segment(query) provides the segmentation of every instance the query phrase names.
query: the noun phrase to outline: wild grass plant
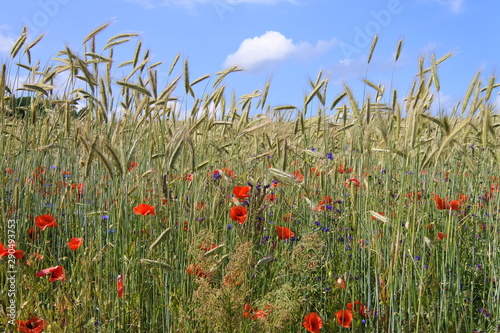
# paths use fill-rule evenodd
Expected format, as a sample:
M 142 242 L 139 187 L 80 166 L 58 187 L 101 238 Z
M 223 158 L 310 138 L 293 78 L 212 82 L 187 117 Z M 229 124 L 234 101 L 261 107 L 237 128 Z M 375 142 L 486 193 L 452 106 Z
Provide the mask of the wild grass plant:
M 134 42 L 135 34 L 118 35 L 108 40 L 101 50 L 96 50 L 96 39 L 106 24 L 85 37 L 82 54 L 65 47 L 45 68 L 31 59 L 31 49 L 41 38 L 30 41 L 25 30 L 11 51 L 11 58 L 1 65 L 0 92 L 2 171 L 0 240 L 7 249 L 10 221 L 14 221 L 15 246 L 25 255 L 16 261 L 16 323 L 35 317 L 43 319 L 46 332 L 334 332 L 495 332 L 499 330 L 499 171 L 498 113 L 492 100 L 497 87 L 494 76 L 485 83 L 477 73 L 461 103 L 445 114 L 433 114 L 434 97 L 440 89 L 438 69 L 449 56 L 421 60 L 415 81 L 405 97 L 365 78 L 366 92 L 361 103 L 346 84 L 339 96 L 327 97 L 328 79 L 319 73 L 302 105 L 273 107 L 266 102 L 269 87 L 238 97 L 225 90 L 224 81 L 237 67 L 191 81 L 188 62 L 176 57 L 169 68 L 169 80 L 163 88 L 158 83 L 158 67 L 138 42 L 131 60 L 116 65 L 114 57 L 123 44 Z M 0 274 L 0 320 L 8 332 L 16 330 L 7 317 L 9 303 L 7 274 Z M 60 265 L 66 278 L 51 282 L 37 272 Z M 59 225 L 42 230 L 34 224 L 36 217 L 51 214 Z M 307 326 L 305 316 L 313 312 L 319 315 L 323 325 Z M 75 250 L 68 248 L 69 238 L 83 238 L 83 245 Z M 33 97 L 26 107 L 15 104 L 18 97 Z M 0 263 L 3 272 L 9 270 L 6 253 Z M 341 310 L 351 310 L 352 322 L 341 316 Z M 116 79 L 116 73 L 128 68 L 129 72 Z M 375 38 L 367 62 L 377 46 Z M 140 204 L 154 206 L 141 211 Z

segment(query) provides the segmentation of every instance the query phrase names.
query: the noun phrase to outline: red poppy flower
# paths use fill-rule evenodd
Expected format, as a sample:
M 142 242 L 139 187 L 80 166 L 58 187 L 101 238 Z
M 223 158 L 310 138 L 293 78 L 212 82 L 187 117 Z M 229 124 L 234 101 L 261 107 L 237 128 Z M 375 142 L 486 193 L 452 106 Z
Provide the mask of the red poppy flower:
M 414 199 L 416 196 L 416 198 L 419 202 L 420 200 L 421 202 L 422 194 L 421 192 L 415 192 L 417 193 L 411 192 L 409 194 L 408 192 L 405 196 L 411 199 Z
M 261 310 L 255 309 L 257 310 L 254 315 L 252 319 L 256 320 L 259 319 L 265 319 L 265 318 L 268 314 L 272 312 L 273 308 L 274 307 L 270 305 L 266 305 L 265 309 Z
M 338 168 L 337 167 L 337 172 L 341 174 L 347 173 L 351 173 L 353 170 L 352 168 L 348 167 L 349 168 L 344 168 L 343 164 L 340 164 Z
M 267 194 L 266 196 L 265 194 L 264 200 L 268 202 L 275 202 L 277 200 L 277 196 L 274 194 Z
M 439 195 L 436 194 L 434 198 L 438 210 L 444 210 L 442 209 L 451 210 L 459 210 L 461 205 L 464 201 L 468 200 L 468 196 L 461 194 L 459 196 L 459 200 L 448 201 L 445 199 L 440 198 Z
M 133 170 L 138 166 L 140 165 L 135 161 L 133 161 L 131 162 L 130 163 L 127 170 L 129 171 L 129 172 Z
M 311 167 L 310 172 L 311 174 L 316 176 L 317 177 L 321 175 L 321 173 L 326 174 L 326 171 L 321 172 L 318 168 L 314 167 Z
M 348 189 L 353 183 L 356 187 L 360 187 L 361 183 L 360 182 L 357 178 L 351 178 L 345 182 L 345 185 Z
M 485 201 L 489 201 L 493 199 L 495 191 L 496 192 L 498 192 L 499 188 L 498 182 L 490 186 L 490 190 L 482 197 L 480 198 Z
M 34 174 L 33 172 L 33 176 L 36 180 L 37 179 L 45 173 L 46 171 L 44 167 L 37 167 L 35 170 Z
M 247 193 L 252 190 L 250 186 L 235 186 L 233 189 L 233 193 L 236 197 L 240 199 L 244 199 L 250 197 L 251 195 Z
M 22 259 L 24 255 L 23 251 L 21 250 L 16 250 L 16 247 L 15 242 L 11 242 L 6 249 L 2 243 L 0 243 L 0 261 L 4 255 L 8 257 L 11 253 L 15 258 L 19 259 Z
M 292 172 L 291 175 L 295 178 L 297 182 L 301 183 L 304 179 L 304 175 L 299 171 L 295 171 L 297 172 Z
M 74 190 L 77 190 L 79 195 L 83 194 L 84 189 L 84 185 L 83 183 L 73 184 L 75 183 L 71 184 L 71 188 Z
M 117 289 L 118 297 L 123 298 L 123 297 L 124 290 L 123 279 L 122 275 L 118 275 L 117 280 Z
M 211 251 L 211 250 L 216 248 L 220 245 L 214 244 L 212 244 L 208 242 L 203 242 L 199 247 L 200 249 L 206 252 Z
M 47 268 L 37 273 L 36 274 L 37 277 L 42 277 L 48 275 L 46 274 L 50 274 L 50 276 L 49 281 L 52 282 L 58 280 L 65 280 L 66 277 L 65 277 L 63 268 L 60 266 L 57 266 L 53 267 Z
M 194 177 L 193 174 L 186 174 L 185 179 L 187 181 L 192 181 Z
M 70 238 L 70 241 L 67 243 L 69 247 L 71 250 L 75 250 L 79 248 L 83 243 L 84 239 L 82 238 Z
M 434 199 L 436 203 L 437 209 L 440 210 L 444 209 L 448 206 L 449 208 L 446 209 L 450 209 L 449 205 L 445 199 L 441 199 L 437 193 L 434 197 Z
M 311 312 L 304 317 L 304 322 L 302 323 L 303 327 L 307 329 L 309 332 L 314 333 L 319 333 L 322 327 L 323 327 L 323 323 L 321 318 L 317 313 L 313 312 Z
M 282 240 L 286 240 L 291 238 L 294 237 L 294 233 L 287 227 L 278 227 L 280 226 L 276 227 L 278 235 L 278 238 Z
M 248 319 L 252 319 L 254 320 L 261 319 L 265 319 L 266 316 L 273 311 L 274 307 L 270 305 L 266 305 L 265 309 L 261 310 L 259 310 L 256 308 L 252 308 L 250 304 L 246 303 L 244 306 L 244 311 L 243 316 Z
M 45 214 L 43 215 L 39 215 L 35 217 L 35 225 L 41 229 L 41 231 L 45 230 L 45 228 L 50 227 L 54 228 L 58 226 L 58 222 L 55 222 L 55 218 L 50 214 Z
M 252 313 L 253 309 L 251 308 L 251 304 L 249 303 L 245 303 L 244 307 L 244 311 L 243 316 L 248 319 L 252 317 Z
M 190 264 L 186 269 L 186 271 L 188 274 L 195 275 L 201 278 L 206 278 L 210 276 L 210 274 L 205 272 L 200 266 L 201 265 Z
M 326 208 L 325 204 L 326 205 L 330 205 L 334 202 L 333 201 L 331 196 L 323 196 L 321 201 L 318 204 L 313 210 L 316 211 L 324 211 Z
M 352 312 L 351 310 L 341 310 L 334 314 L 337 318 L 337 321 L 339 325 L 346 328 L 350 328 L 353 319 Z
M 14 170 L 10 168 L 6 168 L 4 172 L 7 174 L 11 174 L 14 173 Z
M 133 208 L 134 213 L 145 216 L 150 215 L 155 215 L 155 207 L 147 204 L 139 204 L 139 205 Z
M 333 202 L 331 195 L 327 196 L 323 196 L 322 198 L 322 201 L 319 202 L 319 205 L 332 204 Z
M 247 218 L 247 216 L 248 212 L 246 207 L 240 206 L 233 206 L 230 211 L 229 213 L 230 217 L 233 221 L 238 221 L 239 224 L 244 224 Z
M 317 211 L 323 211 L 327 208 L 323 205 L 318 205 L 312 210 Z
M 438 240 L 442 240 L 448 237 L 448 235 L 447 234 L 442 232 L 438 232 L 436 238 Z
M 26 321 L 18 320 L 18 331 L 24 333 L 40 333 L 44 331 L 46 326 L 47 326 L 47 322 L 46 321 L 35 316 L 30 319 Z
M 233 178 L 237 177 L 236 176 L 236 173 L 230 168 L 222 168 L 222 170 L 226 176 Z
M 368 313 L 367 309 L 369 309 L 360 301 L 358 300 L 353 303 L 348 303 L 347 305 L 347 309 L 358 313 L 364 317 L 367 317 Z

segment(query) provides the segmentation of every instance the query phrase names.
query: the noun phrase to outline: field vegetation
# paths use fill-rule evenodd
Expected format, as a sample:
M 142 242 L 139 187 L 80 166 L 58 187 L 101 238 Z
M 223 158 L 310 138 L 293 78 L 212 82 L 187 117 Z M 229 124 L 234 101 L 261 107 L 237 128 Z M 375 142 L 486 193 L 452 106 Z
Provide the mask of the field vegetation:
M 225 79 L 241 69 L 236 67 L 198 78 L 190 78 L 188 61 L 178 56 L 169 64 L 152 63 L 150 54 L 134 34 L 117 35 L 96 49 L 104 25 L 87 35 L 79 52 L 64 47 L 45 67 L 31 57 L 33 46 L 44 41 L 23 31 L 5 63 L 0 64 L 0 161 L 1 176 L 0 273 L 0 324 L 8 331 L 35 332 L 445 332 L 498 332 L 500 321 L 499 178 L 500 141 L 498 109 L 494 102 L 498 86 L 493 75 L 485 79 L 478 71 L 462 100 L 451 110 L 436 110 L 435 96 L 441 90 L 438 71 L 452 55 L 421 57 L 413 83 L 405 95 L 366 78 L 362 100 L 346 85 L 337 96 L 326 96 L 329 80 L 321 73 L 313 80 L 301 106 L 271 106 L 267 101 L 270 84 L 240 97 L 226 89 Z M 9 261 L 15 260 L 15 325 L 9 325 Z M 135 51 L 128 61 L 117 63 L 115 57 L 123 46 L 136 43 Z M 157 71 L 166 65 L 169 82 L 160 86 Z M 376 36 L 366 60 L 368 65 L 378 43 Z M 402 40 L 396 46 L 395 63 L 403 45 Z

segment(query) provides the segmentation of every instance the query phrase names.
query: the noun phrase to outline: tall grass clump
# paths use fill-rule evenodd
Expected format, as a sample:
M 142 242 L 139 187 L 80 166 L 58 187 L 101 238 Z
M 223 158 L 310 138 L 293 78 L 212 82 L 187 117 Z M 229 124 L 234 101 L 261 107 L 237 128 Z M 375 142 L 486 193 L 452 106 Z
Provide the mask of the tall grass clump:
M 499 188 L 499 111 L 491 99 L 499 86 L 493 76 L 484 82 L 480 72 L 473 78 L 463 99 L 451 110 L 435 115 L 435 97 L 440 89 L 439 69 L 452 54 L 420 59 L 417 74 L 406 96 L 369 80 L 367 71 L 362 102 L 347 84 L 331 99 L 327 95 L 328 79 L 319 72 L 301 106 L 272 106 L 267 103 L 269 85 L 239 97 L 226 91 L 223 79 L 240 69 L 236 67 L 191 80 L 188 61 L 177 56 L 170 65 L 167 83 L 159 83 L 158 70 L 163 64 L 151 62 L 150 53 L 138 41 L 128 61 L 114 58 L 138 37 L 135 33 L 113 36 L 98 51 L 97 38 L 108 25 L 103 25 L 85 37 L 81 53 L 66 47 L 44 67 L 32 60 L 32 49 L 44 36 L 31 40 L 25 29 L 0 71 L 1 215 L 2 272 L 9 270 L 9 234 L 15 235 L 15 249 L 23 252 L 15 261 L 16 325 L 10 325 L 8 287 L 0 291 L 1 324 L 10 332 L 37 316 L 39 325 L 51 332 L 279 332 L 351 330 L 357 332 L 493 332 L 499 330 Z M 74 250 L 69 247 L 70 238 L 83 238 L 83 244 Z M 45 269 L 59 266 L 65 271 L 62 277 Z M 39 223 L 50 215 L 54 220 L 45 229 Z M 8 275 L 0 274 L 0 285 L 9 286 Z M 375 38 L 367 62 L 367 68 L 377 43 Z M 398 43 L 396 62 L 403 44 Z

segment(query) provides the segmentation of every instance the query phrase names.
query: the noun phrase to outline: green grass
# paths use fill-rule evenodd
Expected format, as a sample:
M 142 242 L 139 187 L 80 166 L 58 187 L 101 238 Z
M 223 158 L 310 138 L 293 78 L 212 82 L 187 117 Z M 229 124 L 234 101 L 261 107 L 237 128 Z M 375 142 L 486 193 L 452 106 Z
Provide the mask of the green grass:
M 116 69 L 112 51 L 132 36 L 118 36 L 109 40 L 101 54 L 94 47 L 99 28 L 86 38 L 82 55 L 65 48 L 46 69 L 34 66 L 25 34 L 13 49 L 12 58 L 2 65 L 0 111 L 1 180 L 1 243 L 7 245 L 8 220 L 15 220 L 15 242 L 25 257 L 17 262 L 16 301 L 18 319 L 44 318 L 49 332 L 305 332 L 303 317 L 313 311 L 320 315 L 324 324 L 321 332 L 448 332 L 497 331 L 499 323 L 499 199 L 497 186 L 486 199 L 491 187 L 498 183 L 499 169 L 498 113 L 490 99 L 497 86 L 494 77 L 483 84 L 478 74 L 459 106 L 437 117 L 431 113 L 439 68 L 449 55 L 436 60 L 433 55 L 427 69 L 424 60 L 413 87 L 405 97 L 366 80 L 366 89 L 376 97 L 360 104 L 348 86 L 340 96 L 326 97 L 327 81 L 320 72 L 302 106 L 273 107 L 266 103 L 268 87 L 240 97 L 231 96 L 222 83 L 236 68 L 191 81 L 187 60 L 175 77 L 181 58 L 173 59 L 166 88 L 157 85 L 157 67 L 140 47 L 125 67 L 131 71 L 122 78 L 112 79 Z M 368 307 L 366 318 L 355 312 L 351 328 L 341 328 L 334 314 L 358 300 Z M 36 215 L 53 214 L 59 226 L 40 231 L 35 239 L 28 237 Z M 66 280 L 49 282 L 48 278 L 34 276 L 39 270 L 59 265 L 65 269 Z M 459 210 L 437 210 L 435 195 L 452 200 L 467 195 Z M 0 273 L 0 313 L 6 311 L 9 302 L 7 275 Z M 230 207 L 243 204 L 249 209 L 245 224 L 230 220 Z M 26 106 L 24 119 L 16 115 L 15 97 L 33 97 L 36 102 Z M 132 211 L 140 202 L 155 206 L 156 215 L 140 216 Z M 233 196 L 234 186 L 253 187 L 245 204 Z M 288 226 L 296 236 L 286 241 L 278 239 L 277 226 Z M 84 245 L 73 252 L 66 244 L 71 237 L 84 237 Z M 20 75 L 27 71 L 33 79 L 21 90 L 16 90 Z M 123 299 L 117 293 L 117 277 L 122 274 L 125 290 Z M 69 77 L 62 85 L 54 85 L 57 76 Z M 222 245 L 206 253 L 199 246 Z M 6 256 L 1 260 L 2 272 L 9 270 Z M 305 176 L 301 183 L 291 174 L 298 171 Z M 252 319 L 258 310 L 265 310 L 263 319 Z M 276 201 L 266 201 L 265 194 L 276 194 Z M 188 117 L 179 117 L 178 108 L 187 111 Z M 12 331 L 4 314 L 0 322 Z M 327 195 L 333 200 L 318 208 Z M 112 115 L 109 110 L 121 110 L 122 116 Z M 79 111 L 72 106 L 77 102 L 85 107 Z M 203 92 L 197 96 L 197 89 L 204 84 Z M 439 231 L 448 236 L 439 241 Z M 139 164 L 128 171 L 131 162 Z M 351 178 L 360 180 L 357 188 Z

